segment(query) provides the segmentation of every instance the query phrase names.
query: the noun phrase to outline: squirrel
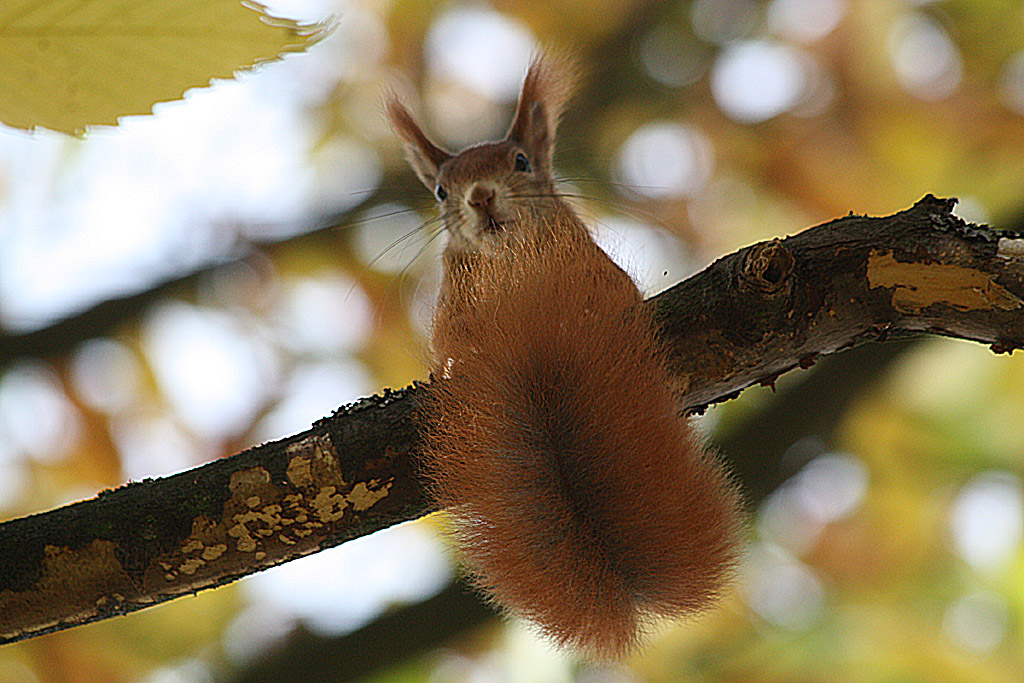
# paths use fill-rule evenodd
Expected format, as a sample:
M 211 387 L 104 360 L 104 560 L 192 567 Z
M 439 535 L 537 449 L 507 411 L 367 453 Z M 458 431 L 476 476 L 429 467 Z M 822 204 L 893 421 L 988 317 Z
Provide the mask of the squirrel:
M 740 497 L 730 476 L 715 456 L 705 451 L 679 407 L 653 320 L 635 283 L 594 242 L 585 224 L 556 189 L 552 166 L 556 127 L 577 79 L 570 57 L 549 52 L 534 57 L 523 82 L 513 122 L 504 140 L 479 144 L 453 154 L 431 142 L 393 93 L 387 97 L 384 109 L 414 171 L 439 202 L 448 240 L 443 256 L 444 276 L 432 327 L 433 377 L 421 409 L 423 471 L 432 502 L 450 512 L 455 540 L 475 586 L 505 612 L 525 618 L 557 644 L 600 659 L 617 659 L 635 649 L 654 622 L 706 609 L 722 591 L 739 557 Z

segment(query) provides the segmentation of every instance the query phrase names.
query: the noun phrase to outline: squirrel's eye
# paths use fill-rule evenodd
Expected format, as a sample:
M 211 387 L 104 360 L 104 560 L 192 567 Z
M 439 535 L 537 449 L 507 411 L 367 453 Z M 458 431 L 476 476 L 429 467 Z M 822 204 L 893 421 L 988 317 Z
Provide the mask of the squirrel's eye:
M 520 172 L 528 172 L 531 170 L 529 162 L 524 153 L 516 153 L 514 160 L 514 170 Z
M 435 189 L 435 194 L 439 202 L 444 202 L 447 197 L 448 197 L 448 193 L 442 185 L 438 184 Z

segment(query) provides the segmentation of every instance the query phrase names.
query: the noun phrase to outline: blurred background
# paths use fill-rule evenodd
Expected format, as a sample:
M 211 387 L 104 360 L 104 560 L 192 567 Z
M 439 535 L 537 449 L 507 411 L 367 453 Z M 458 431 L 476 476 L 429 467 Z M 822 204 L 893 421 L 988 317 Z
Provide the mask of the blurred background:
M 425 377 L 425 337 L 439 276 L 433 199 L 406 167 L 379 111 L 382 89 L 393 87 L 412 104 L 436 139 L 453 149 L 505 133 L 530 53 L 540 44 L 574 49 L 589 73 L 560 130 L 556 170 L 601 242 L 653 295 L 720 256 L 758 240 L 789 234 L 850 212 L 882 215 L 906 208 L 927 193 L 960 197 L 959 215 L 1002 228 L 1024 230 L 1024 1 L 767 0 L 474 2 L 274 0 L 271 13 L 308 22 L 335 16 L 334 32 L 310 50 L 210 87 L 79 139 L 0 128 L 0 519 L 47 510 L 126 482 L 176 472 L 300 430 L 349 400 Z M 686 623 L 662 625 L 647 648 L 622 665 L 584 665 L 553 651 L 520 623 L 500 621 L 459 586 L 436 516 L 390 529 L 212 591 L 131 615 L 0 648 L 0 682 L 337 680 L 470 682 L 537 681 L 1020 681 L 1024 670 L 1024 360 L 964 342 L 929 339 L 854 349 L 706 412 L 699 423 L 746 483 L 751 503 L 749 549 L 737 583 L 719 609 Z

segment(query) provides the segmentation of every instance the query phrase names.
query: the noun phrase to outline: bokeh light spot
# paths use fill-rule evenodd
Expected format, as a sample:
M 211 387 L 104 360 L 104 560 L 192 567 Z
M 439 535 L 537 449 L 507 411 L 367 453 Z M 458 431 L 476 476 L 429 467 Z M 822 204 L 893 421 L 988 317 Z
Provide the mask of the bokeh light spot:
M 755 40 L 731 45 L 719 55 L 712 70 L 712 94 L 717 104 L 727 116 L 741 123 L 755 123 L 767 120 L 788 110 L 799 100 L 805 85 L 805 76 L 800 53 L 794 48 L 763 40 Z
M 760 7 L 751 0 L 731 0 L 724 2 L 717 0 L 696 0 L 690 7 L 691 22 L 695 34 L 701 39 L 711 43 L 722 44 L 743 38 L 753 30 L 760 17 Z
M 819 580 L 810 568 L 800 562 L 778 547 L 768 544 L 760 544 L 753 549 L 747 565 L 747 601 L 752 610 L 767 622 L 786 630 L 799 631 L 811 627 L 820 618 L 824 601 L 824 590 Z
M 0 378 L 0 441 L 6 442 L 10 448 L 41 461 L 51 461 L 62 458 L 72 448 L 80 433 L 80 416 L 65 394 L 59 378 L 49 366 L 39 361 L 24 361 L 9 367 Z
M 438 75 L 449 78 L 495 101 L 501 101 L 515 98 L 534 47 L 534 38 L 524 24 L 504 14 L 481 7 L 459 6 L 438 17 L 431 26 L 424 47 L 430 69 Z
M 698 81 L 708 69 L 711 61 L 706 49 L 677 30 L 665 25 L 659 25 L 645 35 L 639 44 L 639 55 L 640 61 L 646 72 L 653 78 L 664 85 L 677 88 L 690 85 Z
M 1006 562 L 1019 550 L 1024 534 L 1024 493 L 1019 479 L 1007 473 L 999 472 L 987 472 L 977 476 L 962 487 L 950 510 L 950 521 L 954 545 L 959 554 L 976 569 L 987 570 L 996 569 Z
M 120 342 L 107 338 L 98 338 L 81 343 L 71 359 L 71 379 L 73 387 L 81 400 L 91 407 L 109 413 L 124 410 L 139 401 L 142 388 L 142 370 L 133 352 Z
M 1024 50 L 1012 57 L 1003 68 L 1000 84 L 1000 94 L 1006 105 L 1019 114 L 1024 115 Z
M 175 412 L 187 427 L 200 436 L 212 439 L 227 437 L 245 428 L 268 399 L 276 384 L 277 362 L 268 344 L 245 325 L 242 318 L 214 310 L 177 303 L 168 303 L 157 308 L 145 320 L 142 331 L 143 345 L 160 386 Z
M 690 196 L 697 192 L 705 183 L 710 176 L 713 168 L 713 148 L 706 136 L 691 126 L 673 122 L 659 122 L 645 125 L 637 129 L 624 143 L 619 152 L 616 171 L 621 181 L 639 194 L 652 198 L 661 199 Z
M 890 60 L 903 87 L 909 92 L 922 100 L 932 101 L 949 97 L 958 87 L 964 74 L 960 53 L 943 26 L 930 17 L 918 12 L 913 12 L 902 17 L 894 23 L 889 36 L 889 52 Z
M 810 43 L 821 39 L 833 31 L 845 15 L 847 7 L 845 0 L 772 0 L 767 9 L 767 21 L 770 29 L 784 38 L 804 43 Z
M 962 647 L 982 652 L 988 652 L 997 647 L 1006 637 L 1010 622 L 1010 611 L 1005 599 L 997 593 L 985 590 L 979 590 L 967 593 L 949 605 L 943 619 L 943 630 L 952 640 Z

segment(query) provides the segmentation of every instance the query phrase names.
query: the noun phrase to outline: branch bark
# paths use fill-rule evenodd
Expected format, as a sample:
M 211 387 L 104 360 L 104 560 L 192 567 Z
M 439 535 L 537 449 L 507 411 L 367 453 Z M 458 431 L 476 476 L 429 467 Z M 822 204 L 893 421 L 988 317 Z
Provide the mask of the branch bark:
M 0 525 L 0 642 L 11 642 L 132 611 L 219 584 L 430 512 L 415 471 L 417 452 L 416 405 L 422 386 L 357 401 L 315 424 L 310 430 L 171 477 L 130 484 L 92 499 Z M 693 411 L 732 397 L 751 384 L 769 384 L 789 369 L 809 366 L 819 356 L 869 341 L 932 333 L 989 343 L 997 353 L 1024 347 L 1024 238 L 961 222 L 951 213 L 954 202 L 928 196 L 906 211 L 882 219 L 849 215 L 782 240 L 767 241 L 739 250 L 651 300 L 679 387 L 687 392 L 686 409 Z

